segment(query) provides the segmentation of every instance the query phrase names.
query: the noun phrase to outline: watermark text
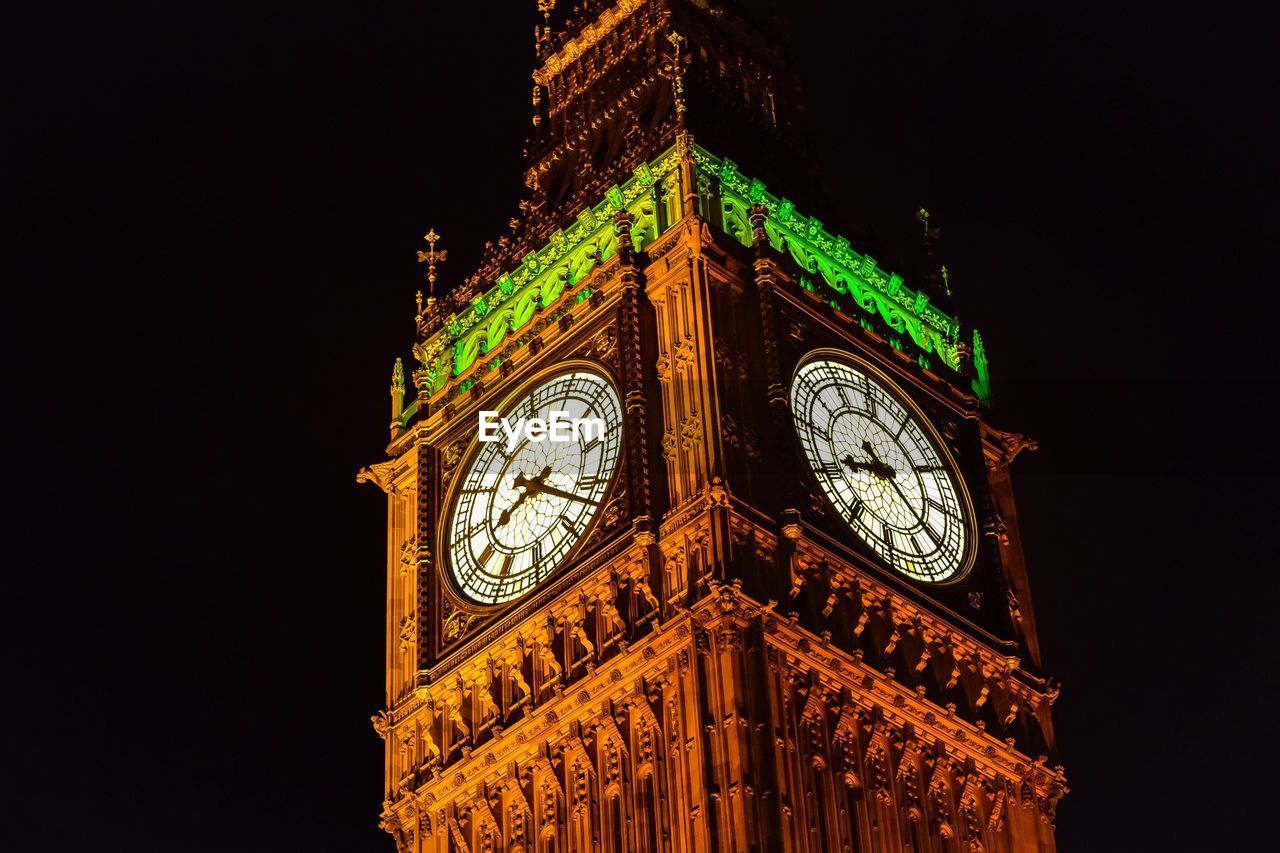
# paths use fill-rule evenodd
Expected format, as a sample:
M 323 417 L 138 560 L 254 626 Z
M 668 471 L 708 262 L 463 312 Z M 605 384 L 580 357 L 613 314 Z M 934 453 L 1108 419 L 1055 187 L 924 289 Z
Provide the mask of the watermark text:
M 603 419 L 571 417 L 569 413 L 561 411 L 551 411 L 547 418 L 504 418 L 497 411 L 483 410 L 479 412 L 478 429 L 478 440 L 486 443 L 500 441 L 505 435 L 507 455 L 525 441 L 539 443 L 543 441 L 560 442 L 589 442 L 604 436 L 605 426 Z

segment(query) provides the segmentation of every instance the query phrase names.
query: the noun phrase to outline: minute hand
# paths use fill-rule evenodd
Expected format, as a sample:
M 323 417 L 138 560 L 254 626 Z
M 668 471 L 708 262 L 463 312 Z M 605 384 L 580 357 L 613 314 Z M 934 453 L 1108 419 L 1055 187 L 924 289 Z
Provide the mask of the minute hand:
M 544 483 L 530 484 L 531 491 L 550 495 L 569 500 L 580 502 L 585 504 L 594 505 L 598 502 L 567 491 L 562 490 Z
M 896 481 L 896 473 L 894 469 L 881 461 L 870 442 L 864 440 L 861 447 L 872 458 L 873 462 L 887 472 L 887 479 L 914 519 L 919 523 L 923 523 L 922 515 L 917 513 L 912 504 Z
M 917 523 L 923 523 L 923 516 L 917 512 L 915 508 L 896 481 L 896 478 L 890 476 L 889 481 L 892 486 Z

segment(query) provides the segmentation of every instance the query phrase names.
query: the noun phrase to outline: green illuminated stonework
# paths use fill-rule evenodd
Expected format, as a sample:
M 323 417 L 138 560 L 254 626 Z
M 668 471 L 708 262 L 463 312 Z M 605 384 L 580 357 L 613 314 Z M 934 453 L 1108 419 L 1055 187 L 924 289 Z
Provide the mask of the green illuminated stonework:
M 522 262 L 472 301 L 470 309 L 448 317 L 440 331 L 413 348 L 421 369 L 414 375 L 421 391 L 432 397 L 455 379 L 497 367 L 498 359 L 483 358 L 533 321 L 538 312 L 550 308 L 618 251 L 614 216 L 625 209 L 632 218 L 631 237 L 640 252 L 679 221 L 682 214 L 679 155 L 675 146 L 654 161 L 638 168 L 630 179 L 608 191 L 599 203 L 582 211 L 570 227 L 556 232 L 544 247 L 527 255 Z M 899 275 L 882 270 L 873 258 L 857 253 L 845 238 L 829 234 L 818 219 L 801 214 L 791 202 L 767 192 L 764 184 L 740 173 L 734 163 L 696 146 L 692 149 L 700 209 L 711 224 L 747 247 L 753 242 L 749 208 L 760 203 L 767 212 L 764 228 L 770 247 L 793 260 L 800 269 L 799 286 L 819 294 L 836 309 L 861 317 L 861 325 L 882 335 L 901 351 L 911 347 L 923 368 L 932 368 L 933 360 L 959 371 L 959 321 L 931 304 L 926 294 L 908 287 Z M 973 330 L 974 392 L 984 403 L 989 397 L 988 367 L 980 334 Z M 405 425 L 414 416 L 417 406 L 412 404 L 403 415 Z M 471 385 L 465 380 L 455 387 L 461 392 Z
M 723 210 L 722 230 L 742 243 L 750 246 L 752 233 L 748 212 L 754 204 L 762 204 L 768 213 L 764 227 L 770 246 L 781 254 L 790 256 L 802 270 L 816 276 L 838 309 L 851 304 L 878 319 L 894 333 L 907 336 L 917 350 L 926 355 L 932 355 L 954 370 L 959 367 L 956 345 L 959 332 L 959 322 L 929 303 L 927 295 L 904 286 L 902 277 L 880 269 L 873 258 L 854 252 L 847 239 L 829 234 L 818 219 L 801 215 L 790 201 L 769 194 L 762 183 L 742 175 L 731 161 L 718 159 L 700 148 L 693 152 L 699 173 L 718 179 L 719 197 Z

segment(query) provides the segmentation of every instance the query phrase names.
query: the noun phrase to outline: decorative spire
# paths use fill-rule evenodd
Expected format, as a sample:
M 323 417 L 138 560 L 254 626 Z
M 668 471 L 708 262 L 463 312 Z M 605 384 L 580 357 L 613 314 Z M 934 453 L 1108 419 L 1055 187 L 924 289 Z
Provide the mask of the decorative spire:
M 427 263 L 428 269 L 429 298 L 434 298 L 434 285 L 437 278 L 436 265 L 445 261 L 447 257 L 447 250 L 436 250 L 435 244 L 442 238 L 431 228 L 423 238 L 428 244 L 429 250 L 424 252 L 420 250 L 417 253 L 417 259 L 419 263 Z
M 397 357 L 393 367 L 390 391 L 391 399 L 391 422 L 390 426 L 392 441 L 397 437 L 402 426 L 401 420 L 405 393 L 405 380 L 403 364 L 401 358 Z
M 931 286 L 929 295 L 943 303 L 944 308 L 951 309 L 950 303 L 952 295 L 949 283 L 949 272 L 945 265 L 937 268 L 935 257 L 935 244 L 942 234 L 939 227 L 930 225 L 931 214 L 923 206 L 917 211 L 916 218 L 922 225 L 922 239 L 929 271 L 926 279 Z
M 403 363 L 401 358 L 397 357 L 394 363 L 392 374 L 391 389 L 392 393 L 398 393 L 403 394 L 405 390 L 405 377 Z
M 984 401 L 990 401 L 991 387 L 989 372 L 989 366 L 984 341 L 978 330 L 974 329 L 972 337 L 973 345 L 971 353 L 973 380 L 973 389 L 980 399 Z
M 424 306 L 423 294 L 421 290 L 416 293 L 417 316 L 417 324 L 420 335 L 427 335 L 434 332 L 437 327 L 440 313 L 434 293 L 434 286 L 437 278 L 436 265 L 445 261 L 447 257 L 447 250 L 436 250 L 436 243 L 442 238 L 431 228 L 424 238 L 430 248 L 426 251 L 417 251 L 417 261 L 428 265 L 428 296 Z
M 921 207 L 916 214 L 916 219 L 922 223 L 923 230 L 922 237 L 927 250 L 931 255 L 934 242 L 941 236 L 940 228 L 929 224 L 931 215 L 927 209 Z
M 666 37 L 672 46 L 672 53 L 670 61 L 664 70 L 672 80 L 674 102 L 677 120 L 683 125 L 686 108 L 684 86 L 684 54 L 685 38 L 673 29 Z
M 537 8 L 543 17 L 543 24 L 540 28 L 535 24 L 535 43 L 540 53 L 543 47 L 550 39 L 551 25 L 551 16 L 556 4 L 556 0 L 537 0 Z

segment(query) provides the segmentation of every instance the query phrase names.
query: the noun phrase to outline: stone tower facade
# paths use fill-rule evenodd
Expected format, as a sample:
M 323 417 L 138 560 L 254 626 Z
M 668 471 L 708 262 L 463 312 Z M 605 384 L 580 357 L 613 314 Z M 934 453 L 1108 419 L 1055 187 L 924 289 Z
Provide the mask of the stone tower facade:
M 1054 810 L 1067 785 L 1052 758 L 1054 684 L 1043 675 L 1008 470 L 1028 441 L 990 422 L 986 355 L 978 332 L 962 329 L 930 286 L 911 286 L 751 174 L 806 186 L 810 179 L 794 152 L 802 118 L 781 65 L 759 35 L 768 31 L 771 3 L 687 0 L 622 0 L 541 7 L 525 202 L 511 232 L 491 245 L 479 270 L 443 298 L 420 300 L 410 390 L 397 360 L 387 458 L 360 473 L 387 493 L 386 707 L 373 718 L 386 750 L 382 823 L 401 851 L 680 851 L 685 850 L 1052 851 Z M 570 374 L 592 376 L 619 401 L 617 460 L 590 481 L 599 498 L 567 496 L 574 484 L 524 470 L 495 485 L 490 527 L 506 525 L 518 508 L 588 505 L 579 523 L 561 515 L 565 555 L 538 564 L 537 581 L 513 597 L 488 601 L 462 572 L 456 524 L 485 450 L 476 437 L 480 411 L 508 412 L 531 392 Z

